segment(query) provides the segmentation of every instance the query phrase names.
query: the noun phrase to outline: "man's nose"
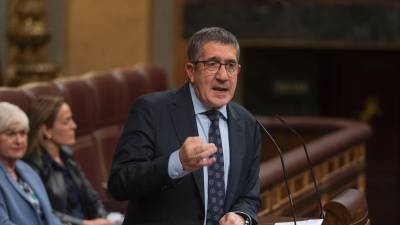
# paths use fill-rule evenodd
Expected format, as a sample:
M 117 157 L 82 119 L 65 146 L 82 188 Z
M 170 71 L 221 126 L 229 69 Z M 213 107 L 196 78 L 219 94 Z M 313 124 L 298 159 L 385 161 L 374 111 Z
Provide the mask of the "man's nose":
M 226 69 L 226 65 L 222 64 L 221 64 L 219 69 L 218 70 L 216 74 L 216 78 L 220 80 L 225 80 L 229 79 L 229 77 L 228 73 Z

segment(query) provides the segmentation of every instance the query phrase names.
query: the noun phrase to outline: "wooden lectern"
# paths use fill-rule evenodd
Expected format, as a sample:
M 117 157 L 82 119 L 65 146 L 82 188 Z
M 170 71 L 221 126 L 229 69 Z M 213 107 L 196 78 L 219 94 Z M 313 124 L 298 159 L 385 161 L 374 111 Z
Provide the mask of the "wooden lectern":
M 354 189 L 348 189 L 343 192 L 328 202 L 324 206 L 325 218 L 322 225 L 370 225 L 370 221 L 368 217 L 368 211 L 367 202 L 365 197 L 363 193 L 358 190 Z M 273 225 L 278 222 L 285 222 L 294 221 L 289 217 L 271 217 L 267 216 L 260 219 L 260 225 Z M 305 219 L 303 218 L 298 218 L 298 221 Z
M 359 191 L 355 189 L 348 189 L 324 205 L 324 210 L 326 214 L 325 219 L 322 225 L 371 225 L 368 217 L 368 211 L 367 202 L 364 194 Z

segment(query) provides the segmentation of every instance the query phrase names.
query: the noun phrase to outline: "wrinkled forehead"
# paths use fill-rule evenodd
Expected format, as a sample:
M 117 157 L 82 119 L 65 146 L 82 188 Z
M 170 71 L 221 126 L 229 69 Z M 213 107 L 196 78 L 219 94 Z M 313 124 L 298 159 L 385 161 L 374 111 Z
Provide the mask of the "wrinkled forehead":
M 197 58 L 202 58 L 205 60 L 215 60 L 219 61 L 221 60 L 234 61 L 238 61 L 238 53 L 236 48 L 235 45 L 230 44 L 226 44 L 218 42 L 210 41 L 212 42 L 207 42 L 201 46 L 201 47 L 198 53 Z

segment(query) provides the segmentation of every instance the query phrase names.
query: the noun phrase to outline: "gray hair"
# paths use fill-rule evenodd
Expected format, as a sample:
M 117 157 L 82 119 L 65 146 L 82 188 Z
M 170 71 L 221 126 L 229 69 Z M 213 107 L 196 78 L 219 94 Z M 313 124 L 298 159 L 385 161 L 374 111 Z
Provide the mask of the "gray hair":
M 231 45 L 235 47 L 237 52 L 237 59 L 239 62 L 240 51 L 240 47 L 238 42 L 235 36 L 230 32 L 223 28 L 217 27 L 207 27 L 198 31 L 191 36 L 188 42 L 187 55 L 190 62 L 194 62 L 198 59 L 199 53 L 204 44 L 211 42 L 215 42 L 227 45 Z
M 13 123 L 19 123 L 20 127 L 18 127 L 27 131 L 29 130 L 29 120 L 27 116 L 23 110 L 22 110 L 17 106 L 13 104 L 6 102 L 0 102 L 0 132 L 2 132 L 6 130 Z

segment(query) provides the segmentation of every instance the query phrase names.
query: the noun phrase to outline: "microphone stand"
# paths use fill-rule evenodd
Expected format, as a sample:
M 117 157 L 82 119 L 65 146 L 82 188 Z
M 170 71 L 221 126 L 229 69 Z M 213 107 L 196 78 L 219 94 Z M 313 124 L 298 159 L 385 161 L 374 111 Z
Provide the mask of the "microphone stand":
M 313 182 L 315 191 L 317 195 L 319 205 L 320 209 L 320 219 L 324 219 L 325 216 L 324 216 L 320 190 L 319 190 L 313 169 L 313 165 L 310 160 L 309 157 L 308 151 L 303 138 L 297 131 L 285 122 L 279 115 L 275 115 L 276 118 L 287 128 L 300 139 L 301 142 L 304 150 L 309 167 L 310 172 Z
M 282 151 L 278 145 L 275 140 L 267 129 L 257 120 L 256 120 L 259 125 L 264 131 L 268 136 L 273 143 L 277 150 L 279 154 L 280 159 L 282 166 L 284 177 L 284 179 L 288 195 L 289 200 L 291 207 L 292 216 L 294 221 L 294 225 L 297 225 L 293 201 L 291 196 L 291 192 L 288 183 L 288 179 L 285 165 L 284 163 Z

